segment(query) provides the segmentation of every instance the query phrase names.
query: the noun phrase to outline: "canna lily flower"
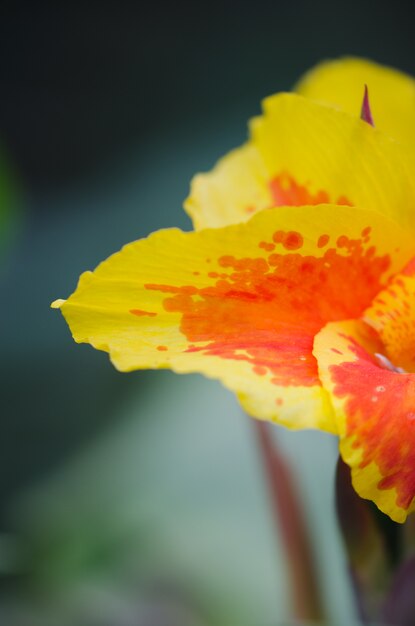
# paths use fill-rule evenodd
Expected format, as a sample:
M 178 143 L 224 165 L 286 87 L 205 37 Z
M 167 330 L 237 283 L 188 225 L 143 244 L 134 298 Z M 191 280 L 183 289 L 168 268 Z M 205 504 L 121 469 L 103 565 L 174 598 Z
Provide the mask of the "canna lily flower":
M 263 116 L 253 119 L 249 142 L 220 161 L 211 173 L 196 176 L 186 205 L 197 231 L 186 233 L 176 229 L 163 230 L 128 245 L 82 277 L 75 292 L 66 300 L 58 300 L 51 305 L 61 310 L 77 343 L 86 342 L 109 353 L 113 365 L 121 371 L 149 368 L 170 368 L 178 373 L 198 372 L 221 381 L 237 395 L 244 408 L 253 416 L 295 428 L 318 428 L 339 436 L 342 457 L 351 468 L 354 487 L 362 497 L 371 499 L 394 520 L 402 522 L 415 507 L 415 182 L 415 153 L 410 145 L 396 142 L 391 128 L 375 128 L 353 114 L 296 94 L 281 94 L 265 99 Z M 369 90 L 372 70 L 388 77 L 390 70 L 369 66 Z M 309 75 L 300 90 L 311 89 L 314 75 Z M 347 73 L 349 60 L 337 68 Z M 412 82 L 398 74 L 395 81 Z M 321 82 L 322 67 L 314 76 Z

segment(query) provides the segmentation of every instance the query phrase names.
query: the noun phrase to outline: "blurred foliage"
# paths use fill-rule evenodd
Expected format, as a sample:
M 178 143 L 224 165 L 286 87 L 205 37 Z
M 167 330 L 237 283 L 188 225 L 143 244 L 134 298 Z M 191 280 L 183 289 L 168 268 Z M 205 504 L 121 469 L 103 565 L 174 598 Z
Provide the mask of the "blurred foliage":
M 4 258 L 6 253 L 13 241 L 16 233 L 18 223 L 21 217 L 21 202 L 19 197 L 17 181 L 13 175 L 5 155 L 4 150 L 0 149 L 0 263 Z

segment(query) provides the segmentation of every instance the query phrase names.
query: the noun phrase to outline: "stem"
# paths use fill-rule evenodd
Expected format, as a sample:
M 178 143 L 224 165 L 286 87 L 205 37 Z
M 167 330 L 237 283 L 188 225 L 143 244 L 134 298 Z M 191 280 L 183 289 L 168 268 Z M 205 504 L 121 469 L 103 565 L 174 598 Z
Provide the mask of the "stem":
M 388 590 L 395 565 L 400 559 L 400 526 L 391 520 L 377 509 L 371 502 L 358 496 L 352 485 L 351 476 L 351 471 L 348 465 L 339 457 L 336 470 L 336 480 L 335 485 L 337 518 L 347 556 L 360 619 L 364 623 L 368 623 L 379 617 L 381 608 Z
M 253 421 L 261 453 L 264 469 L 267 479 L 272 511 L 277 532 L 281 539 L 286 552 L 286 560 L 289 574 L 293 608 L 295 618 L 302 620 L 322 620 L 324 617 L 311 548 L 302 513 L 297 496 L 294 481 L 287 465 L 275 446 L 268 424 L 257 420 Z

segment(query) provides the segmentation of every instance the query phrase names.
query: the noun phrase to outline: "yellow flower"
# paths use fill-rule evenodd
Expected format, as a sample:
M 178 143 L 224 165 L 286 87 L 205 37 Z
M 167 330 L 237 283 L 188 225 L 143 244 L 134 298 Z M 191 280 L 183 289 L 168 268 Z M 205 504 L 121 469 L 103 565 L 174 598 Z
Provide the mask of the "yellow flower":
M 347 60 L 315 69 L 298 87 L 308 98 L 295 94 L 281 94 L 265 99 L 263 116 L 252 120 L 249 142 L 223 159 L 210 174 L 196 175 L 186 207 L 198 231 L 185 233 L 172 228 L 130 244 L 98 266 L 94 272 L 84 273 L 74 294 L 53 304 L 61 309 L 75 340 L 108 352 L 115 367 L 124 372 L 144 368 L 170 368 L 179 373 L 198 372 L 219 380 L 236 393 L 245 409 L 254 416 L 296 428 L 316 427 L 339 435 L 342 456 L 351 467 L 354 485 L 359 494 L 372 500 L 396 521 L 402 521 L 415 506 L 415 373 L 412 345 L 415 347 L 415 279 L 412 261 L 415 237 L 415 152 L 412 141 L 397 142 L 406 120 L 409 136 L 414 126 L 405 94 L 415 90 L 411 79 L 361 60 Z M 364 85 L 374 80 L 377 97 L 372 98 L 376 128 L 357 118 Z M 356 75 L 359 95 L 350 114 L 347 84 L 352 84 Z M 336 101 L 345 111 L 311 99 L 322 93 L 322 99 Z M 390 118 L 390 108 L 400 120 L 397 125 Z M 389 94 L 391 83 L 399 93 Z M 346 85 L 340 94 L 336 84 Z

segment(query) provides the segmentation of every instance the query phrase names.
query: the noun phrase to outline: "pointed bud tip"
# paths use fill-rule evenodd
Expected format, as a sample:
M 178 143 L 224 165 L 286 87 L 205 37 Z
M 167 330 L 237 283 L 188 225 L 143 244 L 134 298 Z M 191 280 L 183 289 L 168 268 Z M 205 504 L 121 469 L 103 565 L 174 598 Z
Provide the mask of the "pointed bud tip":
M 364 93 L 360 116 L 362 120 L 374 127 L 375 126 L 373 118 L 371 111 L 369 99 L 369 94 L 367 85 L 365 83 L 364 89 Z

